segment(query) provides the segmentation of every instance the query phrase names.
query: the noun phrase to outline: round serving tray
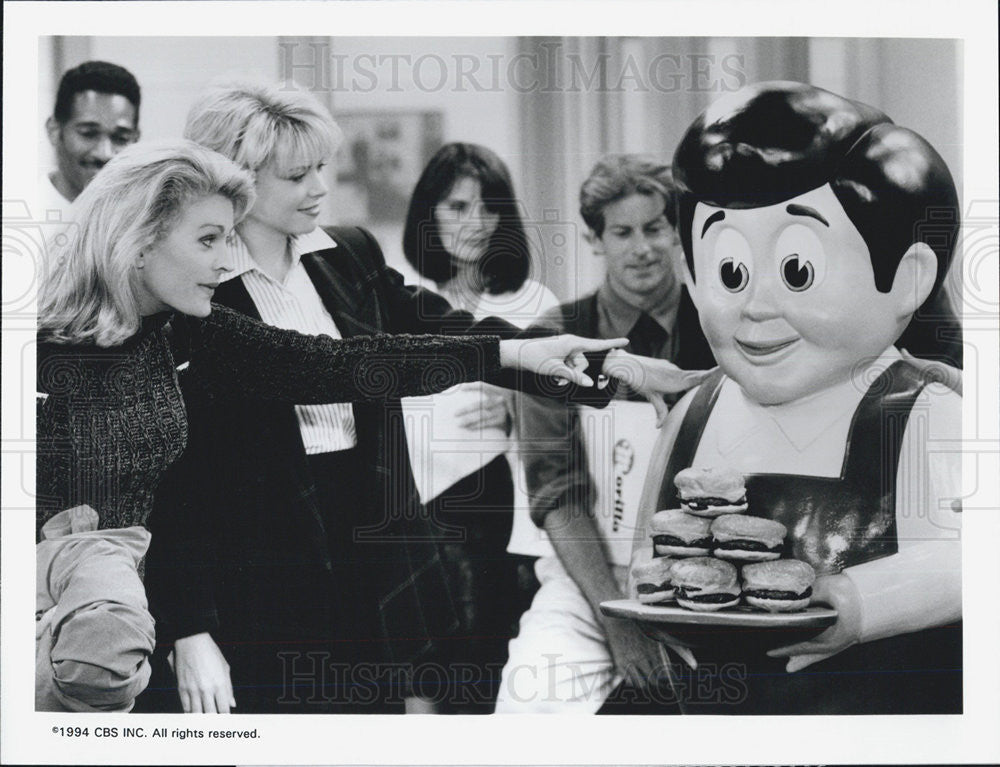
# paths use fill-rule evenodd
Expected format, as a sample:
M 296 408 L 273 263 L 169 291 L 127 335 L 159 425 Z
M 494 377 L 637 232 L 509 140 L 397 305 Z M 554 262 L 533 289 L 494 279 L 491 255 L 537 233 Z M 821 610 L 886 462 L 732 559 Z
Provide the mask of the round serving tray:
M 599 606 L 603 614 L 614 617 L 627 618 L 650 623 L 710 626 L 727 626 L 751 628 L 822 628 L 833 624 L 837 618 L 837 611 L 828 607 L 810 606 L 799 612 L 769 613 L 743 605 L 712 612 L 697 612 L 674 605 L 655 605 L 641 603 L 633 599 L 605 601 Z

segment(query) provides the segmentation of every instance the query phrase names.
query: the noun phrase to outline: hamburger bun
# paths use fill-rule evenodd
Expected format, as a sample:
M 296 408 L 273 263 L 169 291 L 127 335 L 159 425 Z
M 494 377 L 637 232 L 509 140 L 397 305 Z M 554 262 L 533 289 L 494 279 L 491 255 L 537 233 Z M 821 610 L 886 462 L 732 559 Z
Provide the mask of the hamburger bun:
M 767 519 L 745 515 L 726 515 L 713 520 L 710 527 L 713 540 L 713 553 L 717 557 L 740 562 L 757 562 L 777 559 L 781 556 L 784 540 L 787 534 L 787 528 L 781 523 Z
M 700 516 L 713 518 L 723 514 L 743 513 L 747 510 L 746 492 L 744 476 L 736 470 L 724 467 L 691 467 L 678 472 L 674 479 L 681 505 L 690 513 Z
M 785 612 L 801 610 L 808 606 L 816 576 L 814 569 L 806 562 L 794 559 L 779 559 L 779 560 L 749 564 L 742 568 L 743 588 L 743 596 L 748 604 L 771 612 Z
M 632 577 L 635 583 L 636 597 L 639 602 L 646 604 L 654 604 L 672 601 L 675 595 L 671 572 L 674 561 L 668 558 L 661 557 L 633 566 Z
M 706 556 L 710 553 L 712 540 L 710 532 L 711 520 L 692 515 L 681 509 L 671 509 L 657 512 L 650 521 L 650 530 L 656 555 L 684 557 L 693 556 Z
M 740 595 L 736 568 L 730 563 L 710 557 L 696 557 L 676 560 L 671 572 L 675 589 L 675 595 L 678 605 L 694 611 L 715 611 L 738 604 Z

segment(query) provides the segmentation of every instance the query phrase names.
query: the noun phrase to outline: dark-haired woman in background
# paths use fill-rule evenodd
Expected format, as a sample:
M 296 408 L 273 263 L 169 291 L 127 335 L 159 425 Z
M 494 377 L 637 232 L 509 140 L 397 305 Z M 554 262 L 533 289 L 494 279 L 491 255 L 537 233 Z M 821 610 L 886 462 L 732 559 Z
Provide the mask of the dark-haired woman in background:
M 458 480 L 442 489 L 442 462 L 454 456 L 438 456 L 433 466 L 425 460 L 429 452 L 417 433 L 409 438 L 415 473 L 432 475 L 423 488 L 423 500 L 447 541 L 463 619 L 462 634 L 449 659 L 475 668 L 476 706 L 464 711 L 491 712 L 509 640 L 516 631 L 518 618 L 530 603 L 534 578 L 530 565 L 524 559 L 507 553 L 514 513 L 521 464 L 517 458 L 513 393 L 488 384 L 461 385 L 432 399 L 435 433 L 466 434 L 471 442 L 467 462 L 451 468 L 449 476 Z M 541 283 L 531 279 L 531 251 L 508 169 L 495 153 L 477 144 L 451 143 L 438 150 L 419 178 L 409 205 L 403 241 L 403 250 L 409 263 L 456 307 L 467 310 L 478 318 L 496 314 L 521 327 L 531 325 L 547 310 L 557 305 L 557 298 Z M 426 412 L 427 404 L 403 401 L 406 408 Z

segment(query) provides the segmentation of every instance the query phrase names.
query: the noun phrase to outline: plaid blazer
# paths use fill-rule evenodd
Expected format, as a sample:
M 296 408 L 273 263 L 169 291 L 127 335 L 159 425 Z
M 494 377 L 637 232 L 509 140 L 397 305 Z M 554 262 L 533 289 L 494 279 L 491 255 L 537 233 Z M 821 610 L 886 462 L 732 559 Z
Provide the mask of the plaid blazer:
M 325 589 L 351 589 L 351 584 L 333 583 L 325 532 L 293 405 L 241 398 L 207 401 L 193 388 L 184 390 L 190 425 L 188 450 L 164 477 L 150 522 L 154 540 L 146 564 L 146 582 L 160 643 L 209 630 L 219 644 L 257 642 L 302 635 L 302 623 L 322 601 L 316 597 Z M 415 662 L 433 650 L 436 639 L 454 634 L 459 624 L 434 529 L 423 517 L 410 469 L 399 400 L 354 405 L 364 493 L 371 503 L 362 515 L 369 523 L 354 529 L 355 544 L 371 544 L 373 566 L 356 577 L 368 579 L 367 591 L 378 595 L 378 622 L 388 661 Z M 387 266 L 378 244 L 368 232 L 355 228 L 330 228 L 337 248 L 303 255 L 302 261 L 324 304 L 344 337 L 382 333 L 464 333 L 521 335 L 515 327 L 493 318 L 477 323 L 470 313 L 457 311 L 438 295 L 405 285 L 402 276 Z M 258 319 L 259 314 L 240 278 L 219 285 L 214 300 Z

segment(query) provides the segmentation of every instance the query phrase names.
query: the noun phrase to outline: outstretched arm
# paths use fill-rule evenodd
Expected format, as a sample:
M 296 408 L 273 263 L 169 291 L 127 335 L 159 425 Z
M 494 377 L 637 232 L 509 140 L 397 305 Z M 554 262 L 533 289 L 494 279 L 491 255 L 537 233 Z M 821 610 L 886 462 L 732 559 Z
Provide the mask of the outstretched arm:
M 495 376 L 501 370 L 499 338 L 484 336 L 447 337 L 382 335 L 337 339 L 322 335 L 312 336 L 269 326 L 223 306 L 213 306 L 212 314 L 200 322 L 189 322 L 191 374 L 208 393 L 225 395 L 244 394 L 252 397 L 308 404 L 331 402 L 364 402 L 439 392 L 456 384 Z
M 498 316 L 491 316 L 478 320 L 469 312 L 454 308 L 445 298 L 430 290 L 407 284 L 401 274 L 387 265 L 378 243 L 372 235 L 359 227 L 349 238 L 356 265 L 361 269 L 361 280 L 365 289 L 378 298 L 386 321 L 386 330 L 393 334 L 443 334 L 449 336 L 495 336 L 501 339 L 501 355 L 512 354 L 514 359 L 506 359 L 502 370 L 491 376 L 466 380 L 481 380 L 524 393 L 597 407 L 605 407 L 613 392 L 595 389 L 584 377 L 559 367 L 559 361 L 575 356 L 564 349 L 551 357 L 555 362 L 544 369 L 520 359 L 523 346 L 507 343 L 553 336 L 557 331 L 553 323 L 540 323 L 524 329 Z M 587 372 L 592 379 L 601 368 L 605 351 L 613 347 L 600 345 L 592 347 L 577 346 L 572 352 L 590 352 Z M 622 339 L 615 346 L 625 346 L 626 340 Z M 569 365 L 579 370 L 582 362 Z
M 565 336 L 500 340 L 495 336 L 436 336 L 382 335 L 337 339 L 322 335 L 312 336 L 270 326 L 225 307 L 216 306 L 209 317 L 198 323 L 188 323 L 182 342 L 189 344 L 192 375 L 206 392 L 218 395 L 244 394 L 252 397 L 307 404 L 331 402 L 361 402 L 437 393 L 460 383 L 478 380 L 503 382 L 502 366 L 544 377 L 546 393 L 558 397 L 567 389 L 560 379 L 586 388 L 593 384 L 576 363 L 582 353 L 598 353 L 626 343 L 626 339 L 596 340 Z

